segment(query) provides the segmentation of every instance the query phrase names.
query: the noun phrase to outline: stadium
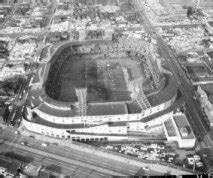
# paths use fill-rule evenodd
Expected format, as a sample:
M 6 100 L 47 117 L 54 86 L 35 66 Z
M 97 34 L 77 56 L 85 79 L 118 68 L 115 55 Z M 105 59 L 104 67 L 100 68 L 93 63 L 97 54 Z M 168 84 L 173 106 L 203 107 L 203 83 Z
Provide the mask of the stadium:
M 173 115 L 172 106 L 177 97 L 177 88 L 171 75 L 162 73 L 158 68 L 156 61 L 149 52 L 149 44 L 142 40 L 139 45 L 129 39 L 121 39 L 117 44 L 110 41 L 95 40 L 80 42 L 74 42 L 64 43 L 58 46 L 53 53 L 49 62 L 45 64 L 41 64 L 39 69 L 31 81 L 27 104 L 24 113 L 23 123 L 28 130 L 53 137 L 64 138 L 69 138 L 73 140 L 81 140 L 85 141 L 92 140 L 125 139 L 138 134 L 161 139 L 165 137 L 162 124 L 166 120 Z

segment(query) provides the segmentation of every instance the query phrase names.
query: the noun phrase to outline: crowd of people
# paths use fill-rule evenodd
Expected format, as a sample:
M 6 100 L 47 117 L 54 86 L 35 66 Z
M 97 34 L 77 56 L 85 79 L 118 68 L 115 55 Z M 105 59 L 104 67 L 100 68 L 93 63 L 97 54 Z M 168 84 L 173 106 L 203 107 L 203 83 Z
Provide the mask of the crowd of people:
M 61 84 L 62 84 L 61 76 L 64 71 L 66 63 L 66 60 L 69 60 L 69 58 L 72 54 L 70 48 L 65 48 L 58 56 L 54 56 L 58 59 L 53 60 L 53 64 L 52 62 L 51 67 L 48 76 L 46 88 L 46 91 L 48 95 L 57 100 L 60 95 Z
M 61 76 L 64 71 L 66 65 L 66 61 L 71 59 L 71 58 L 75 56 L 78 57 L 86 56 L 95 57 L 99 57 L 104 59 L 111 58 L 115 58 L 128 57 L 133 59 L 134 60 L 138 60 L 138 62 L 144 65 L 145 73 L 146 77 L 150 78 L 151 79 L 152 78 L 150 70 L 146 62 L 147 58 L 146 58 L 149 48 L 148 44 L 145 42 L 138 40 L 123 37 L 122 36 L 117 43 L 101 42 L 97 43 L 91 43 L 83 45 L 74 45 L 63 50 L 63 52 L 59 54 L 51 65 L 51 69 L 50 70 L 46 89 L 48 94 L 52 97 L 56 99 L 58 98 L 60 94 L 61 82 Z

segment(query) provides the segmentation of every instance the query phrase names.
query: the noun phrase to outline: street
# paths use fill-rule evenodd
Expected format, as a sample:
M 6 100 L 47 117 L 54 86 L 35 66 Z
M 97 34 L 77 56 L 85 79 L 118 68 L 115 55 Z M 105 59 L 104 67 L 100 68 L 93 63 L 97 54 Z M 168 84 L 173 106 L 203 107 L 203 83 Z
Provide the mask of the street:
M 155 33 L 157 42 L 161 53 L 163 58 L 165 59 L 171 70 L 178 86 L 178 87 L 182 94 L 185 99 L 187 112 L 186 110 L 186 112 L 188 120 L 192 127 L 197 137 L 201 137 L 202 139 L 202 143 L 201 143 L 203 147 L 208 146 L 212 146 L 212 142 L 208 134 L 209 131 L 208 126 L 204 118 L 201 113 L 201 108 L 199 104 L 193 97 L 193 91 L 195 90 L 191 83 L 189 81 L 184 72 L 179 64 L 177 59 L 173 52 L 170 50 L 168 46 L 164 41 L 161 36 L 158 35 L 156 31 L 154 26 L 150 23 L 146 15 L 143 11 L 143 9 L 139 1 L 135 0 L 136 5 L 137 4 L 136 8 L 140 14 L 142 19 L 141 19 L 144 24 L 146 28 L 147 32 L 153 32 Z
M 75 174 L 82 178 L 87 176 L 92 177 L 96 177 L 114 175 L 118 175 L 122 176 L 127 175 L 137 175 L 139 172 L 142 176 L 141 168 L 122 162 L 113 160 L 113 165 L 111 159 L 108 159 L 96 156 L 92 154 L 73 149 L 69 147 L 60 146 L 60 147 L 53 144 L 49 144 L 46 148 L 42 146 L 42 141 L 36 140 L 29 137 L 24 136 L 20 135 L 16 135 L 12 129 L 8 129 L 4 130 L 0 130 L 0 135 L 1 135 L 0 139 L 2 139 L 0 146 L 1 154 L 6 154 L 11 153 L 15 154 L 20 155 L 27 159 L 22 161 L 32 160 L 35 163 L 41 164 L 45 167 L 49 167 L 55 165 L 59 166 L 59 167 L 64 174 L 69 175 Z M 24 145 L 20 144 L 23 140 L 26 144 Z
M 14 14 L 18 7 L 19 7 L 20 3 L 19 3 L 15 4 L 15 5 L 10 13 L 10 14 L 7 15 L 4 21 L 4 24 L 2 25 L 2 29 L 6 28 L 6 26 L 8 22 Z

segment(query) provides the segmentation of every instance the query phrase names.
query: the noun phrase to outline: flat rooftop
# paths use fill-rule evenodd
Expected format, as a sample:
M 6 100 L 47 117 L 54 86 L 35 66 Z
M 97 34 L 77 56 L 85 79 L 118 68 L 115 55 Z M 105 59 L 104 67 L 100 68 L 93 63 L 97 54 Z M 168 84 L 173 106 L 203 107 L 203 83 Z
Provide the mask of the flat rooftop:
M 183 114 L 179 115 L 176 115 L 173 117 L 178 129 L 180 134 L 183 139 L 191 139 L 195 138 L 195 137 L 189 124 L 187 121 L 187 119 L 185 115 Z M 188 136 L 184 136 L 181 132 L 181 129 L 184 129 L 182 128 L 186 129 L 188 134 L 186 135 Z
M 172 137 L 176 136 L 176 134 L 174 126 L 171 119 L 167 120 L 169 121 L 164 122 L 164 124 L 166 128 L 167 132 L 170 137 Z
M 128 114 L 128 112 L 127 107 L 125 103 L 121 104 L 107 104 L 93 105 L 89 105 L 88 110 L 88 115 L 94 116 L 103 115 L 117 115 Z

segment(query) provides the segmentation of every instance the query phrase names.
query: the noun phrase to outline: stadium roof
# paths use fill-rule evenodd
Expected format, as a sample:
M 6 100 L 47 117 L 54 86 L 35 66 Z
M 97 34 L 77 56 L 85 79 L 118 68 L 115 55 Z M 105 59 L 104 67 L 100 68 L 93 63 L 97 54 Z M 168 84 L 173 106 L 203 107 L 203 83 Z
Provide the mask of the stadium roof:
M 163 89 L 156 94 L 150 97 L 148 97 L 149 103 L 150 101 L 151 106 L 155 106 L 167 101 L 171 99 L 173 95 L 174 96 L 175 96 L 177 92 L 177 86 L 176 88 L 174 77 L 167 75 L 165 75 L 166 81 L 164 89 Z
M 64 129 L 69 129 L 67 130 L 71 129 L 88 128 L 95 127 L 103 125 L 108 125 L 110 127 L 122 126 L 126 126 L 127 125 L 126 122 L 122 122 L 110 123 L 106 123 L 97 125 L 91 124 L 86 124 L 82 123 L 78 124 L 61 124 L 50 122 L 44 119 L 43 119 L 37 115 L 32 121 L 32 122 L 43 125 L 53 128 Z M 27 112 L 26 109 L 25 112 Z
M 122 103 L 117 104 L 113 104 L 109 103 L 107 104 L 101 104 L 89 105 L 88 108 L 88 115 L 96 116 L 101 115 L 115 115 L 124 114 L 128 114 L 128 112 L 127 107 L 125 103 L 121 104 Z
M 183 114 L 179 115 L 176 115 L 173 117 L 176 124 L 179 132 L 182 138 L 185 139 L 191 139 L 195 138 L 195 137 L 189 124 L 185 115 Z M 181 130 L 183 129 L 183 128 L 187 130 L 188 134 L 187 132 L 187 135 L 183 135 Z
M 128 112 L 131 114 L 132 113 L 141 113 L 142 111 L 142 110 L 138 104 L 137 102 L 130 102 L 132 103 L 127 103 Z
M 49 106 L 44 103 L 39 106 L 38 107 L 39 110 L 45 113 L 49 113 L 47 114 L 58 117 L 72 117 L 77 116 L 77 112 L 76 108 L 71 109 L 71 108 L 70 106 L 70 110 L 63 110 L 49 107 Z

